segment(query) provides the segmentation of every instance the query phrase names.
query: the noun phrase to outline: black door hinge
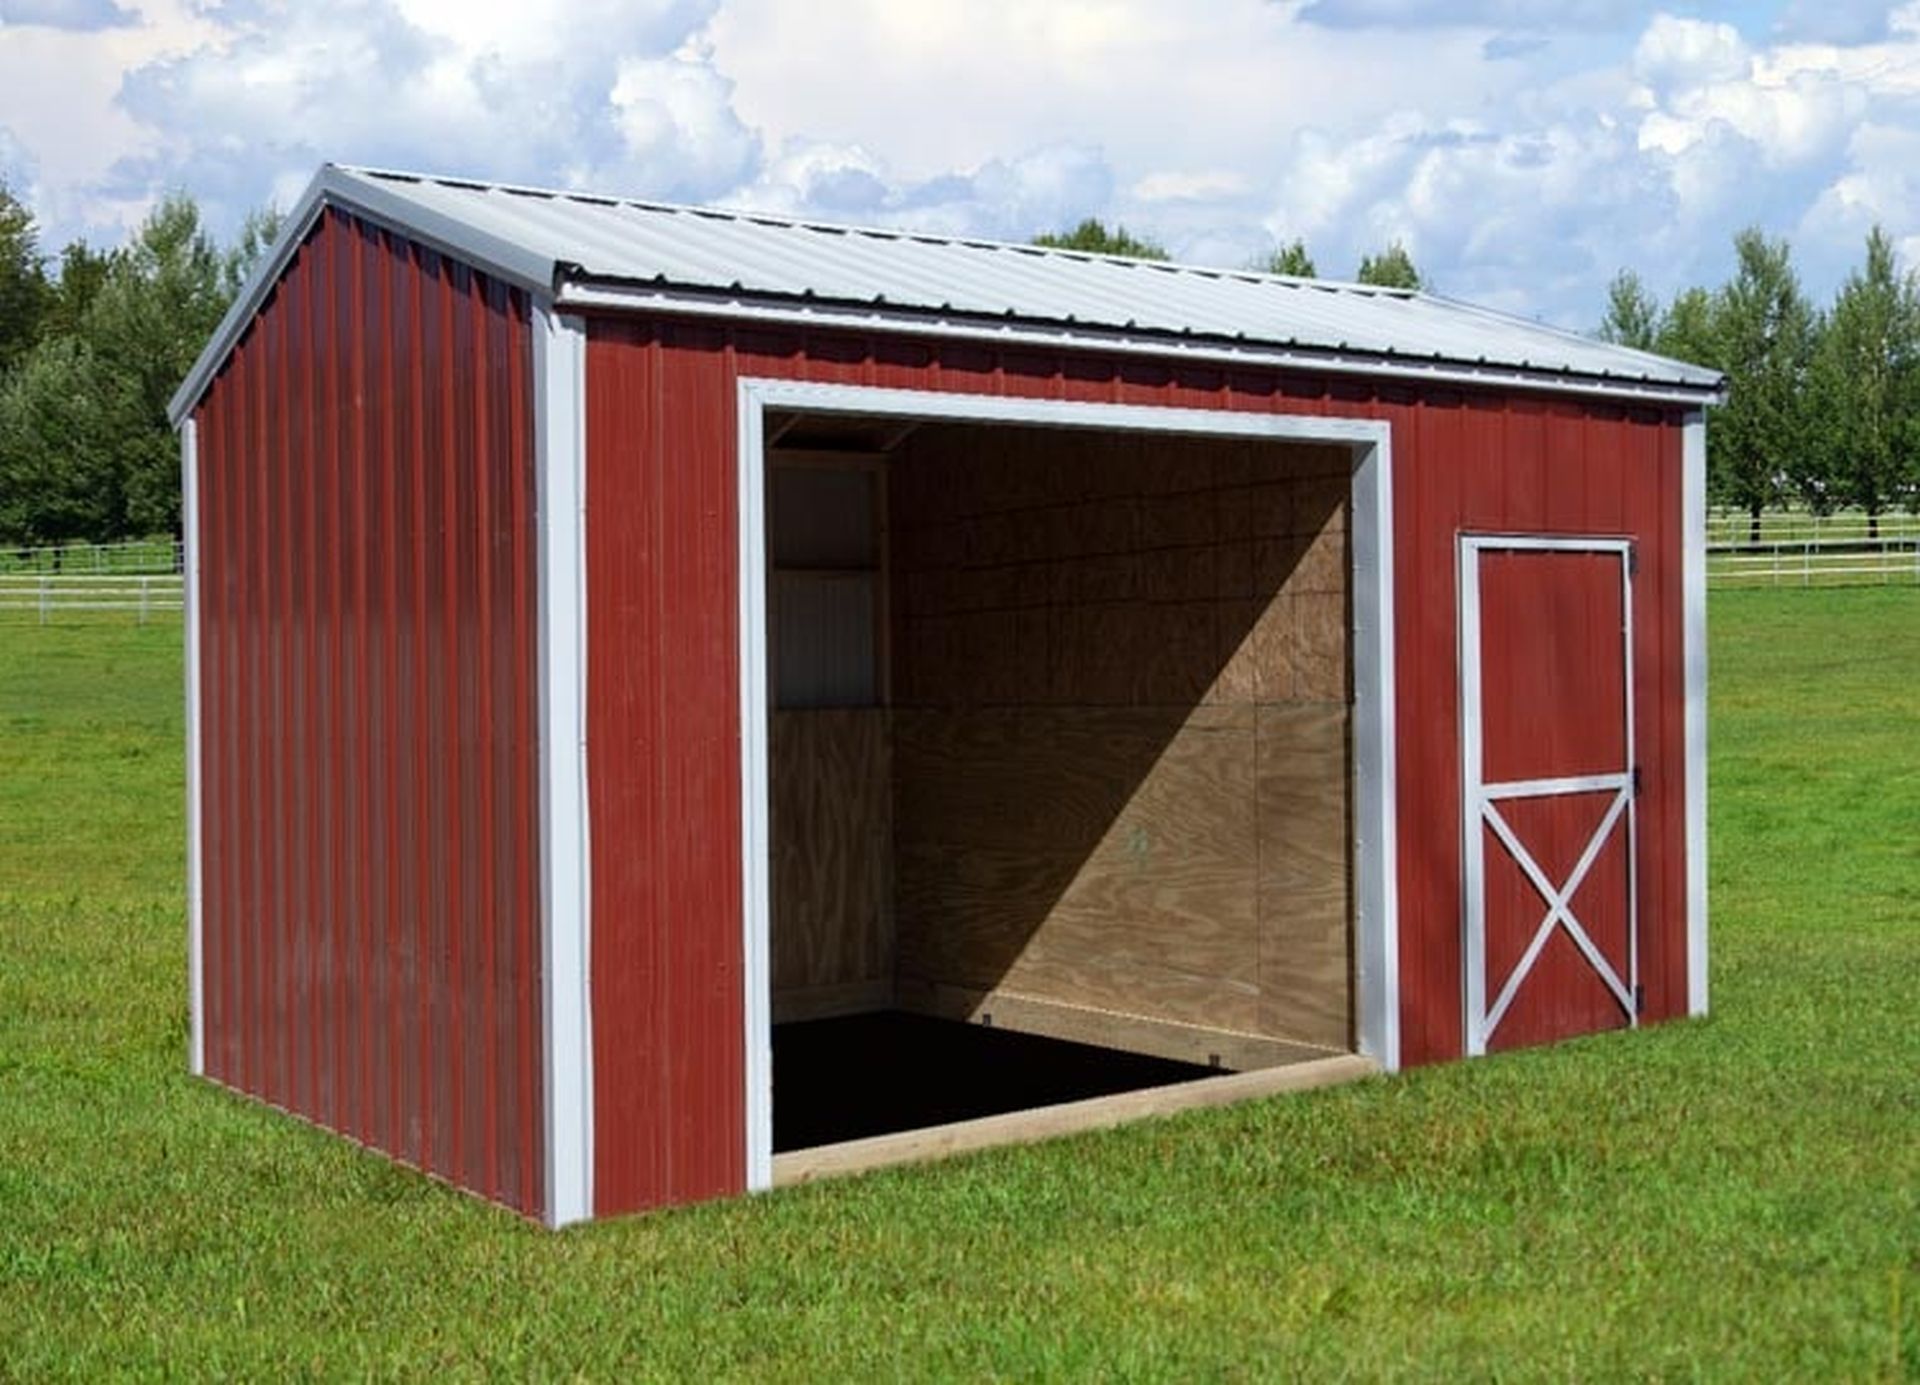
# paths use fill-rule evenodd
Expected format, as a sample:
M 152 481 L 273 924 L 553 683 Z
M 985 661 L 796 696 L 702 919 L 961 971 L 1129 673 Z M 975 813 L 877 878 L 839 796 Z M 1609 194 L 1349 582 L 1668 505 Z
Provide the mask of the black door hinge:
M 1631 791 L 1634 798 L 1640 796 L 1642 789 L 1641 769 L 1636 765 L 1631 769 Z
M 1644 986 L 1636 981 L 1632 994 L 1634 1013 L 1638 1015 L 1644 1013 L 1645 1005 Z

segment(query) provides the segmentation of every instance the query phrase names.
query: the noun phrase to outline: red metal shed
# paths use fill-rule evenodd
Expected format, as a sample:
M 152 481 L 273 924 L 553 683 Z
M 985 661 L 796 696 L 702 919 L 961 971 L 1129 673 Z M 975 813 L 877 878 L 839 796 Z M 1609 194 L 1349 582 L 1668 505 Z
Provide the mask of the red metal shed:
M 1423 294 L 326 167 L 175 398 L 186 484 L 192 1062 L 195 1070 L 553 1225 L 873 1163 L 1705 1011 L 1704 410 L 1721 386 L 1712 373 Z M 921 1029 L 833 1029 L 876 1011 L 991 1027 L 998 1043 L 1070 1041 L 1103 1098 L 1062 1105 L 1051 1051 L 1006 1048 L 917 1070 Z M 998 1090 L 1046 1112 L 842 1141 L 808 1120 L 851 1091 L 915 1125 L 921 1097 Z

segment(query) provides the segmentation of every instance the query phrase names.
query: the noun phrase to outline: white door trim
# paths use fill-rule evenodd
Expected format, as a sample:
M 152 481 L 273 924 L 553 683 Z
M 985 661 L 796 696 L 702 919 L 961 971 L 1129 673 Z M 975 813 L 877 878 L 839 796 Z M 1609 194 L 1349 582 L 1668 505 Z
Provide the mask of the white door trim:
M 1553 932 L 1564 929 L 1625 1012 L 1630 1027 L 1637 1027 L 1638 943 L 1637 827 L 1633 633 L 1633 543 L 1631 539 L 1570 535 L 1462 535 L 1458 538 L 1460 725 L 1462 808 L 1463 1032 L 1467 1056 L 1481 1055 Z M 1587 775 L 1486 782 L 1482 715 L 1480 566 L 1482 554 L 1501 551 L 1609 554 L 1619 562 L 1622 608 L 1624 766 L 1618 771 Z M 1546 913 L 1517 964 L 1489 1003 L 1485 937 L 1485 829 L 1489 827 L 1546 904 Z M 1511 828 L 1497 805 L 1513 799 L 1609 792 L 1613 799 L 1565 882 L 1554 883 Z M 1571 901 L 1600 852 L 1624 817 L 1627 837 L 1627 977 L 1621 978 L 1590 938 L 1572 910 Z
M 772 1097 L 770 944 L 769 723 L 766 658 L 765 415 L 768 409 L 1347 444 L 1355 453 L 1350 512 L 1353 568 L 1355 953 L 1358 1048 L 1390 1072 L 1399 1063 L 1398 921 L 1395 765 L 1391 429 L 1385 421 L 1046 400 L 1017 397 L 823 384 L 744 377 L 738 383 L 738 557 L 742 914 L 747 1188 L 772 1187 Z

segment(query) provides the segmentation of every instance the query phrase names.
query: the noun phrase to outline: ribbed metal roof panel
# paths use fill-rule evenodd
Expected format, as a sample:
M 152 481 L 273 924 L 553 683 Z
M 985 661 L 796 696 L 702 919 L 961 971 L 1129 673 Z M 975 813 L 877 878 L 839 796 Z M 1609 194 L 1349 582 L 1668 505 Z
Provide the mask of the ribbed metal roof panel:
M 177 424 L 217 372 L 325 204 L 341 205 L 540 294 L 611 290 L 617 298 L 666 295 L 690 310 L 799 313 L 845 323 L 880 322 L 892 329 L 1017 335 L 1122 349 L 1287 359 L 1351 371 L 1511 382 L 1528 387 L 1711 403 L 1724 381 L 1712 370 L 1597 341 L 1540 323 L 1426 293 L 1054 250 L 1027 245 L 794 220 L 766 215 L 328 165 L 320 171 L 168 406 Z
M 1030 246 L 798 221 L 768 216 L 366 170 L 329 170 L 341 191 L 360 190 L 517 248 L 537 262 L 584 279 L 1045 323 L 1534 370 L 1712 390 L 1721 378 L 1711 370 L 1600 342 L 1547 325 L 1424 293 L 1057 251 Z

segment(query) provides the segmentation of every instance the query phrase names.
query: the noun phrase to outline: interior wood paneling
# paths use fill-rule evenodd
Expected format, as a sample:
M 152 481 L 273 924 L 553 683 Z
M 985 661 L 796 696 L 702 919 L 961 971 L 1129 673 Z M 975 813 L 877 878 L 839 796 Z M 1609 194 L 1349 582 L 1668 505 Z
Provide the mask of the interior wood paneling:
M 1339 1049 L 1351 1044 L 1347 716 L 1350 686 L 1347 521 L 1350 455 L 1340 448 L 928 425 L 897 453 L 891 477 L 895 640 L 895 856 L 900 992 L 1010 993 L 1047 1003 Z
M 984 708 L 957 711 L 903 710 L 898 714 L 900 815 L 896 834 L 902 976 L 986 989 L 1001 985 L 1058 1001 L 1250 1030 L 1258 1024 L 1252 709 L 1202 709 L 1190 718 L 1179 708 Z
M 773 713 L 770 746 L 773 911 L 772 932 L 773 987 L 789 1013 L 824 1013 L 798 993 L 822 990 L 869 996 L 890 985 L 893 971 L 891 903 L 891 739 L 884 708 L 783 711 Z
M 1348 714 L 1344 706 L 1323 704 L 1257 707 L 1255 746 L 1259 946 L 1260 1032 L 1330 1046 L 1346 1046 L 1352 1033 L 1350 819 L 1348 811 Z

